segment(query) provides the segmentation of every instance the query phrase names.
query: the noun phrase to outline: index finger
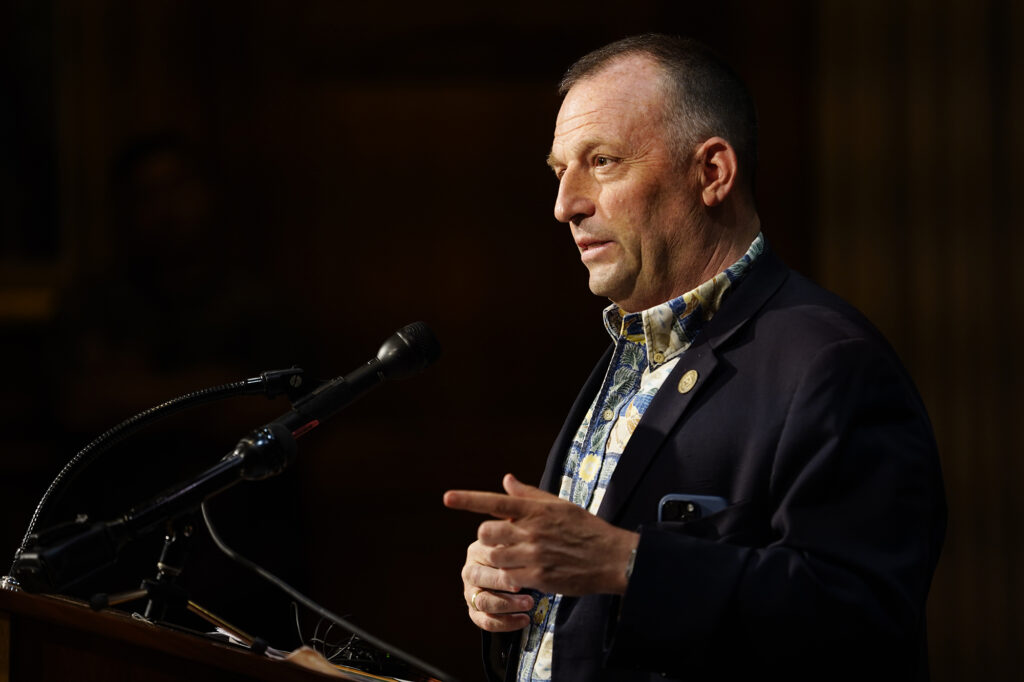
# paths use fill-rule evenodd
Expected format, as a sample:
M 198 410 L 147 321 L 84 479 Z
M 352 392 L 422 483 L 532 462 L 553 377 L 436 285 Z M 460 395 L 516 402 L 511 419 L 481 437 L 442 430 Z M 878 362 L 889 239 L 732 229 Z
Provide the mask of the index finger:
M 505 519 L 514 519 L 523 517 L 528 513 L 530 508 L 535 502 L 529 499 L 515 498 L 505 494 L 489 492 L 461 490 L 449 490 L 444 495 L 443 502 L 446 507 L 478 513 L 486 514 Z

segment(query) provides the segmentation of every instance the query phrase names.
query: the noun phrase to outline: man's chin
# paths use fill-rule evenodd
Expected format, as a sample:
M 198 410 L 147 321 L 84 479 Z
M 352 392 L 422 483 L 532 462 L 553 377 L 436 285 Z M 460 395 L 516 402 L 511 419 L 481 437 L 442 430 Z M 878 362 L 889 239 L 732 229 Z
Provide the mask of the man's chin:
M 596 296 L 605 298 L 616 304 L 622 306 L 619 302 L 628 299 L 628 288 L 603 279 L 596 280 L 592 276 L 589 283 L 590 291 Z

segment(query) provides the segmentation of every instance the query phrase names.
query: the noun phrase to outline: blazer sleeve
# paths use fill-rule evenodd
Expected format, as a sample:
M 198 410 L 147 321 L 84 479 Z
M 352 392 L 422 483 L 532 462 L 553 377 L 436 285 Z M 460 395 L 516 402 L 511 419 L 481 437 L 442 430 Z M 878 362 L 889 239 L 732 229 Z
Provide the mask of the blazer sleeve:
M 744 655 L 761 670 L 827 663 L 829 669 L 866 669 L 874 665 L 903 665 L 908 671 L 918 665 L 919 639 L 923 636 L 924 604 L 944 533 L 945 507 L 936 449 L 927 416 L 914 388 L 893 353 L 866 339 L 846 339 L 829 344 L 807 361 L 791 395 L 779 398 L 785 414 L 779 442 L 764 449 L 772 458 L 769 479 L 763 482 L 764 504 L 725 510 L 717 533 L 689 533 L 675 525 L 644 525 L 630 585 L 611 615 L 606 653 L 608 667 L 639 667 L 672 675 L 691 674 L 697 661 Z M 744 537 L 744 515 L 770 528 L 763 538 Z

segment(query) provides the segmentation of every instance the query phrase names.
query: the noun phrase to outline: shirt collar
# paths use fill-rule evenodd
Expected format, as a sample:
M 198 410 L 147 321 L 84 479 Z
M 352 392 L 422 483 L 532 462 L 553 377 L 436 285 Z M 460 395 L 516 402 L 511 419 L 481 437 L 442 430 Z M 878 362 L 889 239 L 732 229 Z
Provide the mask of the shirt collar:
M 764 236 L 759 232 L 744 255 L 727 269 L 683 295 L 648 309 L 633 313 L 627 313 L 613 303 L 603 311 L 605 327 L 616 343 L 621 337 L 630 342 L 645 345 L 649 368 L 654 369 L 671 360 L 689 348 L 702 326 L 713 317 L 718 310 L 727 291 L 738 283 L 750 266 L 762 254 L 764 247 Z

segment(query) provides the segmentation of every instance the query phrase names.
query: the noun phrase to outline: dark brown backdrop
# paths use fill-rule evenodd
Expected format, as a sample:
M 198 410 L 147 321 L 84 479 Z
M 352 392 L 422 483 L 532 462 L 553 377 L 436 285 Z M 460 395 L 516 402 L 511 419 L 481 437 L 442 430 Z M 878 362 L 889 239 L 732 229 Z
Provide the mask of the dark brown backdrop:
M 1023 675 L 1021 450 L 1019 398 L 1022 284 L 1013 262 L 1021 247 L 1024 52 L 1010 38 L 1024 26 L 1024 9 L 1012 0 L 948 1 L 716 3 L 714 9 L 667 1 L 519 3 L 516 10 L 454 0 L 442 3 L 234 2 L 15 0 L 0 10 L 6 100 L 0 107 L 0 343 L 7 359 L 0 396 L 5 422 L 0 456 L 1 546 L 12 551 L 45 484 L 80 445 L 121 418 L 185 391 L 296 363 L 322 379 L 354 369 L 394 329 L 415 318 L 429 321 L 444 345 L 443 359 L 422 377 L 380 389 L 301 442 L 298 460 L 282 478 L 230 491 L 214 507 L 236 545 L 282 573 L 330 608 L 465 679 L 478 679 L 475 632 L 463 613 L 458 570 L 478 520 L 440 507 L 446 487 L 495 487 L 506 470 L 535 480 L 566 408 L 606 341 L 573 244 L 550 214 L 556 186 L 544 164 L 558 102 L 553 89 L 562 68 L 587 49 L 629 33 L 652 30 L 690 34 L 714 45 L 749 80 L 759 104 L 762 129 L 759 199 L 768 237 L 794 266 L 853 300 L 889 335 L 919 383 L 939 437 L 951 508 L 949 536 L 929 606 L 934 679 L 1017 679 Z M 84 510 L 101 519 L 218 459 L 247 430 L 285 410 L 285 402 L 248 398 L 176 419 L 103 460 L 51 516 L 52 523 Z M 293 636 L 287 604 L 241 574 L 200 541 L 187 571 L 196 596 L 278 642 Z M 152 562 L 153 543 L 140 543 L 120 571 L 98 578 L 90 589 L 127 589 Z

